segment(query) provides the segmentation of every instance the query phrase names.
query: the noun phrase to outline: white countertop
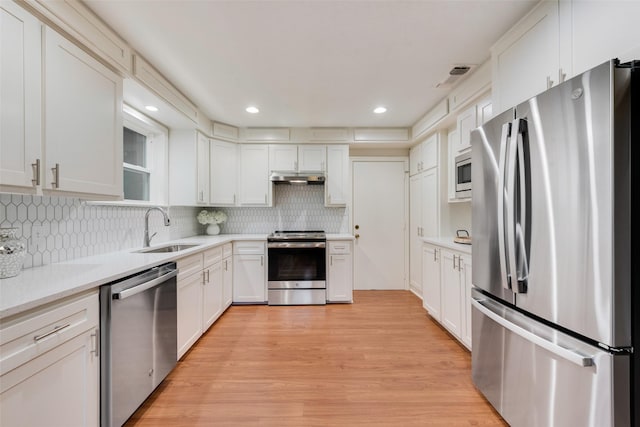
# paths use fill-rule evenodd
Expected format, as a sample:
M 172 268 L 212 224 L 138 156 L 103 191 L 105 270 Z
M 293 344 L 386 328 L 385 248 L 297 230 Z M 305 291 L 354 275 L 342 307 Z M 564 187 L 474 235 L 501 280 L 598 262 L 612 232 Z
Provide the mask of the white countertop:
M 141 248 L 103 254 L 22 270 L 18 276 L 0 280 L 0 319 L 5 318 L 36 307 L 119 279 L 160 264 L 178 259 L 222 244 L 240 240 L 266 240 L 267 234 L 230 235 L 196 236 L 156 244 L 151 246 L 163 246 L 175 243 L 187 244 L 194 243 L 200 246 L 172 253 L 137 253 Z
M 455 250 L 456 251 L 470 255 L 472 252 L 472 245 L 461 244 L 453 242 L 453 236 L 451 237 L 423 237 L 423 241 L 427 243 Z
M 0 280 L 0 319 L 5 318 L 53 301 L 85 291 L 136 273 L 163 263 L 172 261 L 226 243 L 243 240 L 266 240 L 267 234 L 224 234 L 215 236 L 200 235 L 156 244 L 151 246 L 165 246 L 171 244 L 196 244 L 200 246 L 172 253 L 139 253 L 140 248 L 86 257 L 24 270 L 16 277 Z M 327 234 L 327 240 L 354 240 L 352 234 Z

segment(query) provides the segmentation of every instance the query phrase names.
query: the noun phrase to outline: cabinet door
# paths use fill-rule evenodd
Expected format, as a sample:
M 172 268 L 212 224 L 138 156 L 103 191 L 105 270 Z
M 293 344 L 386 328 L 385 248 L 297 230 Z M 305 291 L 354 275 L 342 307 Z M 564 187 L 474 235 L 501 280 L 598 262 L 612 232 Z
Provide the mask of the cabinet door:
M 182 357 L 197 340 L 202 334 L 202 297 L 203 273 L 199 272 L 183 279 L 179 279 L 177 285 L 177 347 L 178 359 Z
M 536 7 L 501 39 L 494 46 L 492 50 L 492 85 L 493 105 L 496 113 L 500 113 L 537 94 L 547 89 L 548 84 L 558 83 L 559 57 L 559 46 L 558 1 L 542 1 Z
M 96 351 L 97 330 L 91 329 L 37 357 L 0 377 L 0 425 L 5 426 L 99 426 L 99 358 Z
M 233 302 L 240 303 L 263 303 L 267 301 L 266 294 L 266 267 L 264 255 L 234 255 L 233 285 Z
M 491 98 L 489 97 L 482 100 L 476 105 L 477 117 L 477 126 L 480 126 L 484 124 L 492 118 L 492 114 L 493 112 Z
M 223 260 L 223 310 L 227 308 L 232 304 L 233 298 L 233 257 L 228 257 Z
M 346 206 L 349 195 L 349 147 L 345 145 L 327 146 L 327 174 L 325 186 L 325 206 L 329 207 L 340 206 Z
M 277 144 L 269 145 L 269 167 L 270 171 L 287 172 L 296 172 L 298 168 L 298 155 L 297 146 L 293 145 Z
M 41 172 L 38 163 L 42 158 L 41 151 L 41 35 L 42 28 L 41 23 L 24 9 L 12 2 L 1 2 L 0 7 L 0 90 L 3 106 L 0 110 L 0 190 L 18 187 L 20 191 L 35 192 L 38 176 Z
M 439 136 L 437 132 L 427 139 L 422 143 L 422 153 L 423 165 L 422 170 L 425 171 L 438 166 L 438 162 L 439 146 L 438 142 L 439 140 Z
M 422 170 L 423 163 L 422 154 L 422 144 L 418 144 L 410 149 L 409 156 L 410 177 L 418 173 Z
M 422 269 L 421 265 L 422 235 L 422 174 L 410 177 L 410 245 L 410 286 L 413 291 L 420 295 L 422 292 Z
M 46 167 L 42 178 L 44 187 L 51 190 L 107 196 L 121 200 L 123 193 L 122 179 L 123 171 L 122 79 L 65 38 L 49 28 L 45 28 L 44 82 L 45 88 L 45 133 Z
M 422 237 L 439 237 L 439 201 L 438 168 L 432 168 L 421 175 L 422 180 L 421 189 L 421 193 L 422 207 L 421 211 L 422 219 Z
M 471 283 L 472 269 L 471 258 L 469 255 L 465 255 L 461 260 L 460 268 L 461 280 L 463 287 L 463 296 L 462 298 L 463 308 L 462 312 L 464 321 L 462 327 L 462 341 L 467 348 L 471 349 L 472 345 L 472 331 L 471 308 L 471 289 L 472 285 Z
M 301 172 L 324 172 L 326 169 L 326 147 L 323 145 L 310 145 L 306 146 L 298 146 L 298 170 Z
M 203 308 L 202 327 L 203 333 L 215 322 L 222 313 L 223 297 L 223 262 L 218 262 L 213 265 L 205 269 L 203 282 L 202 299 Z
M 422 292 L 423 306 L 434 319 L 441 321 L 441 280 L 440 257 L 439 249 L 433 246 L 425 244 L 422 248 L 422 265 L 423 287 Z
M 240 205 L 270 206 L 270 188 L 271 184 L 269 178 L 269 146 L 265 145 L 241 145 L 240 190 Z
M 210 141 L 206 136 L 198 132 L 197 135 L 197 145 L 196 150 L 197 154 L 196 159 L 197 157 L 197 181 L 196 185 L 197 195 L 197 204 L 209 204 L 210 186 Z
M 237 157 L 236 144 L 212 139 L 210 147 L 211 152 L 210 159 L 210 203 L 217 206 L 233 206 L 236 202 L 236 191 Z
M 458 255 L 447 250 L 441 249 L 441 255 L 442 317 L 442 323 L 451 333 L 457 337 L 461 337 L 461 321 L 462 317 L 461 310 L 461 295 L 463 295 L 461 286 L 460 273 L 458 270 Z
M 330 254 L 329 259 L 328 293 L 327 298 L 329 302 L 352 302 L 353 276 L 353 258 L 349 252 L 344 254 Z M 350 246 L 350 242 L 342 242 L 346 245 Z
M 477 118 L 476 115 L 476 105 L 466 110 L 460 114 L 457 118 L 457 126 L 459 137 L 455 151 L 456 154 L 462 151 L 467 149 L 471 147 L 470 135 L 471 131 L 476 128 L 477 124 L 476 123 Z
M 457 153 L 456 149 L 458 145 L 459 133 L 457 128 L 452 130 L 448 134 L 448 168 L 447 172 L 448 182 L 448 197 L 449 201 L 455 200 L 455 158 Z

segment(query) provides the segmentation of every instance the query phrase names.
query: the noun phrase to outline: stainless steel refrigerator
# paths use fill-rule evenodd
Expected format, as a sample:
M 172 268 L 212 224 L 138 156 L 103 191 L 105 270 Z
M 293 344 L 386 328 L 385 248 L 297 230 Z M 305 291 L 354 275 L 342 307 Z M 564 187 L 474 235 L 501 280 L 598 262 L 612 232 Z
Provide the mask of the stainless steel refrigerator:
M 621 64 L 614 59 L 569 80 L 501 114 L 472 132 L 472 161 L 473 209 L 472 374 L 475 385 L 511 426 L 640 426 L 639 350 L 640 344 L 640 294 L 638 244 L 638 211 L 632 211 L 632 199 L 638 200 L 638 174 L 635 161 L 640 159 L 639 62 Z

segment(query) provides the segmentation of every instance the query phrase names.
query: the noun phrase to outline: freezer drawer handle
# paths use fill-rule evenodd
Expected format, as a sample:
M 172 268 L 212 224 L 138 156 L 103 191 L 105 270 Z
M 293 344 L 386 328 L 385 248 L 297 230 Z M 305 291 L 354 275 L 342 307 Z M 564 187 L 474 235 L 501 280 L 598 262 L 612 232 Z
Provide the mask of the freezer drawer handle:
M 474 298 L 471 304 L 482 313 L 505 328 L 536 345 L 545 349 L 552 353 L 577 365 L 583 367 L 592 366 L 594 362 L 592 357 L 579 354 L 569 349 L 562 347 L 543 338 L 521 327 L 510 322 L 484 305 L 478 300 Z

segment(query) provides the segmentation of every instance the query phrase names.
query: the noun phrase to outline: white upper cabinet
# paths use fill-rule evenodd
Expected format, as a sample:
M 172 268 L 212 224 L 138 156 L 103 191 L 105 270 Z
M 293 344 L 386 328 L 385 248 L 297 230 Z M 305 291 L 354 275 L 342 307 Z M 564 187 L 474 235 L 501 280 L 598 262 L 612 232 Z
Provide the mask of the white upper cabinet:
M 269 149 L 269 168 L 271 171 L 286 172 L 296 172 L 297 170 L 298 157 L 297 146 L 293 145 L 276 144 L 268 145 Z
M 242 144 L 240 147 L 240 156 L 239 205 L 265 206 L 271 206 L 271 183 L 269 179 L 269 146 L 262 144 Z
M 0 90 L 3 106 L 0 111 L 0 191 L 34 192 L 39 184 L 42 139 L 41 130 L 41 92 L 42 88 L 41 69 L 41 37 L 42 25 L 36 18 L 14 3 L 5 1 L 0 3 L 0 38 L 1 42 L 0 59 Z
M 559 64 L 559 44 L 558 1 L 542 1 L 535 8 L 499 40 L 492 48 L 493 82 L 493 103 L 495 112 L 499 113 L 545 90 L 552 85 L 558 82 Z
M 346 145 L 331 145 L 326 148 L 327 160 L 327 178 L 325 184 L 325 206 L 329 207 L 346 206 L 349 196 L 349 147 Z
M 409 158 L 410 175 L 414 175 L 432 168 L 438 166 L 438 134 L 435 133 L 421 143 L 411 148 Z
M 270 171 L 285 172 L 324 172 L 326 169 L 326 146 L 322 145 L 299 145 L 271 144 L 269 147 L 269 167 Z
M 471 140 L 470 135 L 472 130 L 476 128 L 477 124 L 476 117 L 476 107 L 475 105 L 462 112 L 457 118 L 458 139 L 454 141 L 454 151 L 456 154 L 468 149 L 471 147 Z
M 308 145 L 304 146 L 298 146 L 298 172 L 324 172 L 326 169 L 326 146 L 322 145 Z
M 593 67 L 613 58 L 618 58 L 624 62 L 640 58 L 640 26 L 637 21 L 640 16 L 640 1 L 594 1 L 576 0 L 570 1 L 561 0 L 560 5 L 560 24 L 561 50 L 560 55 L 561 67 L 568 77 L 582 73 Z
M 216 140 L 211 140 L 210 149 L 210 203 L 216 206 L 232 206 L 236 204 L 237 144 Z
M 54 193 L 58 192 L 88 194 L 104 198 L 121 199 L 123 193 L 122 180 L 123 176 L 122 78 L 91 57 L 78 47 L 51 29 L 45 28 L 44 82 L 45 122 L 44 134 L 46 164 L 42 178 L 44 189 Z
M 197 135 L 197 154 L 196 175 L 197 179 L 196 183 L 197 197 L 197 204 L 209 204 L 210 200 L 209 196 L 210 194 L 210 140 L 204 135 L 198 132 Z

